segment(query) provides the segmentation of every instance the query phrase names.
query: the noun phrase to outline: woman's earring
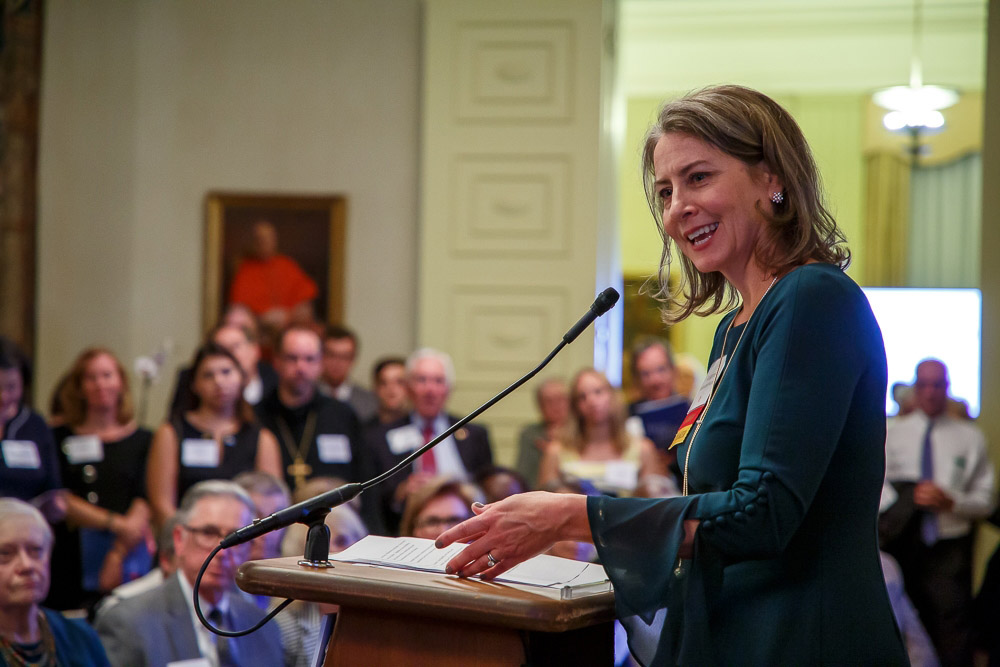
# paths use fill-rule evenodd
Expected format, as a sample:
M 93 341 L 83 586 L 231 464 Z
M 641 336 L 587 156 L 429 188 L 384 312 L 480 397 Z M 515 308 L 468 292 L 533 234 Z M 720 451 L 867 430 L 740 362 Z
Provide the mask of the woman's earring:
M 777 191 L 772 194 L 770 198 L 772 202 L 777 205 L 783 203 L 784 199 L 784 195 L 782 191 Z

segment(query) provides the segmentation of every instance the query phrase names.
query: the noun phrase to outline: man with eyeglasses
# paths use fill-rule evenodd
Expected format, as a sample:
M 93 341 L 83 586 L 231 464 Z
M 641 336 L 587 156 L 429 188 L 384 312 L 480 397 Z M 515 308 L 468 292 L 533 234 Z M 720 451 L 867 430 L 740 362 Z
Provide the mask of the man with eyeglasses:
M 914 387 L 917 410 L 895 420 L 886 435 L 886 477 L 898 497 L 885 513 L 898 526 L 891 540 L 883 538 L 883 548 L 896 558 L 901 568 L 906 589 L 938 652 L 942 665 L 969 665 L 972 660 L 971 646 L 972 560 L 975 522 L 988 516 L 994 506 L 994 480 L 993 465 L 988 458 L 984 434 L 974 423 L 948 415 L 948 375 L 946 366 L 940 360 L 928 359 L 918 363 Z
M 127 600 L 99 613 L 95 625 L 112 665 L 127 665 L 131 667 L 158 667 L 185 660 L 201 660 L 190 663 L 220 667 L 284 664 L 280 634 L 276 625 L 268 624 L 251 634 L 237 638 L 223 638 L 212 633 L 199 622 L 194 609 L 193 586 L 202 564 L 224 536 L 252 521 L 255 511 L 250 496 L 239 486 L 230 481 L 212 480 L 197 483 L 185 495 L 178 511 L 173 535 L 178 571 L 157 588 Z M 253 602 L 233 588 L 236 569 L 249 555 L 250 545 L 246 544 L 219 552 L 206 570 L 199 589 L 201 611 L 216 627 L 229 630 L 247 629 L 264 616 Z

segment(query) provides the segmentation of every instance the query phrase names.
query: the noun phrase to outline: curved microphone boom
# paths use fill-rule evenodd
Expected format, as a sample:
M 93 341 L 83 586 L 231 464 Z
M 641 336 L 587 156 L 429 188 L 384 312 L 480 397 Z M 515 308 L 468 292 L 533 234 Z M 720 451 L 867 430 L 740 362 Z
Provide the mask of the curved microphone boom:
M 420 456 L 529 380 L 548 364 L 561 349 L 570 343 L 598 317 L 612 308 L 619 299 L 619 292 L 610 287 L 600 293 L 590 308 L 564 336 L 562 340 L 538 366 L 425 445 L 417 450 L 390 470 L 364 483 L 351 483 L 301 502 L 257 520 L 225 537 L 221 543 L 223 549 L 239 545 L 272 531 L 280 529 L 303 520 L 317 510 L 332 508 L 349 501 L 361 493 L 394 475 Z
M 272 531 L 281 529 L 298 522 L 309 525 L 322 524 L 324 516 L 333 508 L 351 500 L 364 491 L 398 473 L 419 457 L 532 378 L 542 369 L 567 345 L 572 342 L 598 317 L 610 310 L 618 301 L 619 293 L 610 286 L 599 294 L 587 312 L 567 332 L 559 343 L 540 364 L 478 408 L 470 413 L 425 445 L 417 449 L 391 469 L 363 483 L 351 483 L 301 502 L 262 518 L 227 535 L 205 561 L 195 583 L 193 594 L 196 612 L 203 625 L 216 634 L 233 637 L 247 634 L 257 629 L 275 615 L 281 609 L 275 609 L 259 623 L 250 629 L 241 631 L 223 631 L 213 627 L 205 620 L 201 612 L 198 592 L 202 576 L 209 563 L 220 550 L 242 544 Z M 309 553 L 314 547 L 307 542 L 306 557 L 314 561 L 325 561 L 328 555 L 328 543 L 315 545 L 315 553 Z

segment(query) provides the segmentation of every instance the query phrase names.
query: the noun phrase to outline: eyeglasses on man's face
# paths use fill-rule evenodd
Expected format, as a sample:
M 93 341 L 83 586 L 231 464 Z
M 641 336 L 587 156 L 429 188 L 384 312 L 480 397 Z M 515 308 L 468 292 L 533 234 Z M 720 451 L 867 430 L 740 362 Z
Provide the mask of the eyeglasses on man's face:
M 225 530 L 215 525 L 195 526 L 181 524 L 183 529 L 189 532 L 195 545 L 199 548 L 209 550 L 213 549 L 218 546 L 222 539 L 237 529 Z M 231 547 L 227 551 L 235 555 L 244 557 L 249 554 L 250 548 L 250 543 L 247 543 Z

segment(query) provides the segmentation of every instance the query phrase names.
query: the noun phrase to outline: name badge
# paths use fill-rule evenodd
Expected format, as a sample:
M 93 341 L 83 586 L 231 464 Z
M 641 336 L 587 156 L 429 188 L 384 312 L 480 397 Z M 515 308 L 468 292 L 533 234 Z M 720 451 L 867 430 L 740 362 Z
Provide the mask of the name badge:
M 626 433 L 633 438 L 641 438 L 646 437 L 645 427 L 640 416 L 631 416 L 626 419 L 624 426 Z
M 395 455 L 405 454 L 411 452 L 420 447 L 424 444 L 422 435 L 415 426 L 411 424 L 388 431 L 386 435 L 390 452 Z
M 324 463 L 348 463 L 352 460 L 352 456 L 349 439 L 346 435 L 340 434 L 322 434 L 317 437 L 318 452 L 320 461 Z
M 672 448 L 684 441 L 693 426 L 704 410 L 714 387 L 718 376 L 725 363 L 726 357 L 724 354 L 710 366 L 703 382 L 692 402 L 690 410 L 681 424 L 669 448 Z
M 181 447 L 181 464 L 187 467 L 198 467 L 207 468 L 218 467 L 220 460 L 218 443 L 212 439 L 203 439 L 187 438 L 183 440 Z
M 8 468 L 27 469 L 32 469 L 36 470 L 41 468 L 41 461 L 39 452 L 36 443 L 32 441 L 12 440 L 3 440 L 0 446 L 4 460 Z
M 103 461 L 104 455 L 103 448 L 103 444 L 99 437 L 95 435 L 77 435 L 68 437 L 63 441 L 62 449 L 69 463 L 74 465 L 99 462 Z
M 631 490 L 636 488 L 638 477 L 638 465 L 630 461 L 608 461 L 605 465 L 604 481 L 609 485 L 613 487 Z
M 212 667 L 211 662 L 206 658 L 197 658 L 193 659 L 189 659 L 171 662 L 167 663 L 166 667 Z

